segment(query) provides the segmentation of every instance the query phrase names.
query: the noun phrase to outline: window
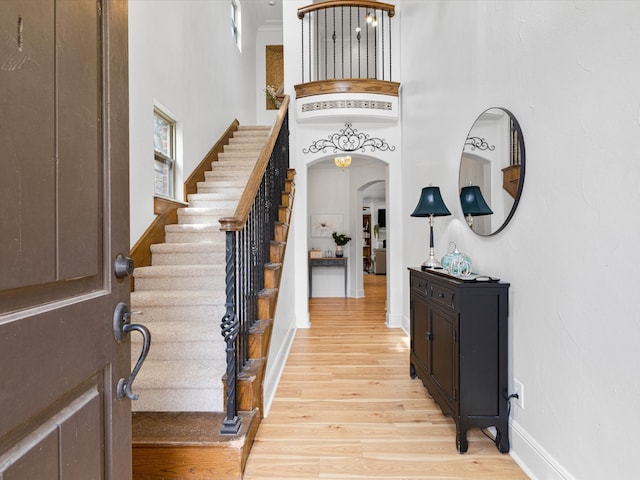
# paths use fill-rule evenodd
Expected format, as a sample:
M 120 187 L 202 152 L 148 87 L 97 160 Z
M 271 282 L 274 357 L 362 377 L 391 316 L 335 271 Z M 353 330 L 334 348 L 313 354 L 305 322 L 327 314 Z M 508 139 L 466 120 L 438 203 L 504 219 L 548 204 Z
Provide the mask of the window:
M 176 148 L 176 122 L 167 115 L 155 107 L 154 112 L 154 193 L 158 195 L 173 198 L 174 194 L 174 188 Z
M 241 49 L 241 13 L 240 0 L 231 0 L 231 27 L 232 35 L 237 46 L 240 51 Z

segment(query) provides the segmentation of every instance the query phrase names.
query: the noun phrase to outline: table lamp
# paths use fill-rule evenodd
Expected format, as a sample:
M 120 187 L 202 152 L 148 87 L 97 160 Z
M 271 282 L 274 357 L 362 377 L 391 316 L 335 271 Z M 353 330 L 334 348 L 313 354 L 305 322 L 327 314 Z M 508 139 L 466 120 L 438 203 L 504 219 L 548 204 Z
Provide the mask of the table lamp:
M 447 208 L 444 203 L 440 193 L 439 187 L 435 186 L 423 187 L 420 199 L 416 207 L 411 216 L 416 217 L 429 217 L 430 235 L 430 242 L 429 257 L 422 265 L 423 269 L 427 268 L 436 269 L 442 268 L 440 262 L 435 258 L 434 251 L 434 237 L 433 233 L 434 217 L 439 216 L 447 216 L 452 214 Z

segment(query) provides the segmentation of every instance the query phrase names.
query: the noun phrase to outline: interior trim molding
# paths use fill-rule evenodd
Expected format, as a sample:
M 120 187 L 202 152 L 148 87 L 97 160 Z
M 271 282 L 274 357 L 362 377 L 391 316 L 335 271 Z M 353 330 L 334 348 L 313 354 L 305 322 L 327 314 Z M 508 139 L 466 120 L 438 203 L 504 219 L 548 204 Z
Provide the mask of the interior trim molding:
M 510 427 L 511 448 L 510 455 L 514 460 L 532 480 L 544 479 L 545 480 L 578 480 L 572 475 L 554 458 L 525 430 L 515 420 L 511 419 L 509 423 Z

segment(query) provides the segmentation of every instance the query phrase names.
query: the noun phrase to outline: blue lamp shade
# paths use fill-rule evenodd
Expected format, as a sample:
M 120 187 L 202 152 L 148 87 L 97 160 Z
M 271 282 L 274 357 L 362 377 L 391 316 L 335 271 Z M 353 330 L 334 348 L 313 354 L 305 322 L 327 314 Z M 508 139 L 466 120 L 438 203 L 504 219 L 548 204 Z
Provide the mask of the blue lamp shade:
M 417 217 L 443 216 L 452 215 L 445 205 L 440 193 L 439 187 L 435 186 L 423 187 L 420 199 L 414 211 L 410 216 Z
M 477 186 L 464 186 L 460 193 L 460 198 L 462 210 L 465 216 L 481 216 L 494 214 L 484 199 L 479 187 Z

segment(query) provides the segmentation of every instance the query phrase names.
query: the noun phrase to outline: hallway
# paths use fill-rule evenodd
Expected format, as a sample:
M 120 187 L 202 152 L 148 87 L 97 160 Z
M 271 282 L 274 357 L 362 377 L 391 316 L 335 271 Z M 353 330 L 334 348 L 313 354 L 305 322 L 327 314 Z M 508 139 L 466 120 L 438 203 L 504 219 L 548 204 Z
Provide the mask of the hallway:
M 492 442 L 477 429 L 468 432 L 469 452 L 463 455 L 457 452 L 455 444 L 455 427 L 452 420 L 443 416 L 438 406 L 433 402 L 419 379 L 412 380 L 409 375 L 409 339 L 401 329 L 388 329 L 385 325 L 386 276 L 364 275 L 365 299 L 327 298 L 310 298 L 311 328 L 298 330 L 268 418 L 263 420 L 247 463 L 244 480 L 309 479 L 524 479 L 528 478 L 509 455 L 500 454 Z

